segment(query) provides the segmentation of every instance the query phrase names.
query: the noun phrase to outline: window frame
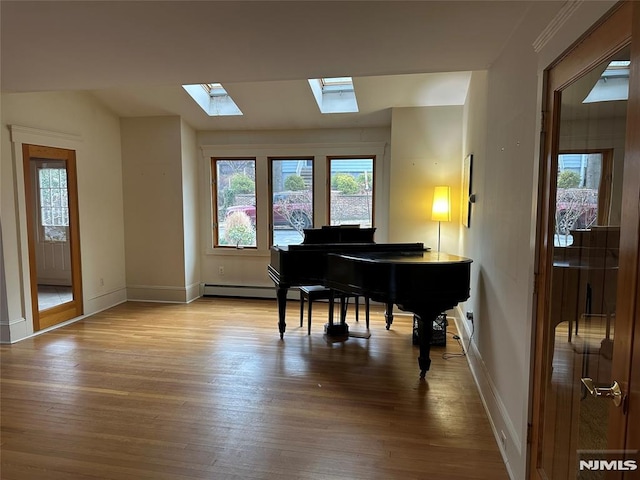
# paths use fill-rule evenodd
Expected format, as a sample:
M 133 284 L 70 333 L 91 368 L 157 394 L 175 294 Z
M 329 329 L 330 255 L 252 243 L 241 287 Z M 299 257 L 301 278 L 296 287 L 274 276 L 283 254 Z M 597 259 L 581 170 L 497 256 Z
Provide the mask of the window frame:
M 609 221 L 610 210 L 612 198 L 613 167 L 614 155 L 614 148 L 596 149 L 567 149 L 558 151 L 558 155 L 581 154 L 589 155 L 592 154 L 597 154 L 601 155 L 601 172 L 598 189 L 598 200 L 597 225 L 607 225 Z
M 65 243 L 69 242 L 69 231 L 70 211 L 68 195 L 68 186 L 67 169 L 63 162 L 53 160 L 38 161 L 35 170 L 35 187 L 38 193 L 36 197 L 36 203 L 38 223 L 38 234 L 42 243 Z M 40 184 L 40 175 L 43 170 L 64 170 L 66 187 L 56 189 L 65 191 L 66 207 L 43 206 L 42 201 L 42 190 L 52 190 L 51 186 L 43 189 Z M 43 209 L 49 209 L 58 208 L 66 208 L 66 224 L 58 225 L 44 225 L 43 218 Z M 60 227 L 64 228 L 65 236 L 65 240 L 55 240 L 47 238 L 46 227 Z
M 376 210 L 375 212 L 377 183 L 376 178 L 376 165 L 377 159 L 376 155 L 334 155 L 330 156 L 327 156 L 326 169 L 326 222 L 328 225 L 332 225 L 331 211 L 331 169 L 333 161 L 358 160 L 371 160 L 372 164 L 372 169 L 371 174 L 372 178 L 371 185 L 371 228 L 375 227 Z
M 269 214 L 268 218 L 269 238 L 269 247 L 276 245 L 275 240 L 275 222 L 273 216 L 273 211 L 274 207 L 273 198 L 274 193 L 273 188 L 273 165 L 275 161 L 310 161 L 312 166 L 311 185 L 310 191 L 311 193 L 311 228 L 315 227 L 315 220 L 316 216 L 315 207 L 316 170 L 316 164 L 315 157 L 311 155 L 302 155 L 300 156 L 272 156 L 268 157 L 268 202 Z
M 260 210 L 257 199 L 257 157 L 244 157 L 220 156 L 218 157 L 210 157 L 211 181 L 210 198 L 212 209 L 211 227 L 212 235 L 212 242 L 211 247 L 214 249 L 258 249 L 258 237 L 257 226 Z M 218 185 L 218 172 L 217 163 L 224 161 L 253 162 L 254 170 L 254 194 L 255 200 L 254 204 L 255 210 L 255 214 L 254 227 L 256 235 L 255 245 L 225 245 L 220 243 L 219 224 Z

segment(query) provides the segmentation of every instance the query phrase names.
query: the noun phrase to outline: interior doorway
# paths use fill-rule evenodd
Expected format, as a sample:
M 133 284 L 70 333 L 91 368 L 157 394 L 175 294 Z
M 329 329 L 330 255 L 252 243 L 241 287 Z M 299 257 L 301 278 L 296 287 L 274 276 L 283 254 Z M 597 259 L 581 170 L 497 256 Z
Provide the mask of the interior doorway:
M 83 311 L 78 212 L 76 167 L 74 150 L 26 144 L 22 145 L 23 154 L 28 237 L 31 298 L 34 332 L 82 315 Z
M 551 480 L 625 478 L 625 471 L 640 461 L 630 412 L 637 410 L 639 373 L 632 369 L 633 351 L 638 348 L 637 338 L 640 218 L 637 201 L 640 190 L 640 147 L 638 102 L 640 98 L 638 33 L 640 6 L 637 2 L 621 2 L 573 48 L 546 71 L 544 154 L 541 166 L 537 249 L 536 324 L 530 478 Z

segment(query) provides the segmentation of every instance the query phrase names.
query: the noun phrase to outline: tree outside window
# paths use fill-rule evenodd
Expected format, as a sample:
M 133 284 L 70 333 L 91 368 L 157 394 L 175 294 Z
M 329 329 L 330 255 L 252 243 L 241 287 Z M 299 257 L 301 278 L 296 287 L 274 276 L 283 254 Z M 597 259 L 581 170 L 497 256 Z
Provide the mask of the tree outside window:
M 572 244 L 573 240 L 571 231 L 578 229 L 588 229 L 598 222 L 599 190 L 601 182 L 603 163 L 603 157 L 601 153 L 564 153 L 559 155 L 556 200 L 555 229 L 555 243 L 559 246 L 567 246 Z

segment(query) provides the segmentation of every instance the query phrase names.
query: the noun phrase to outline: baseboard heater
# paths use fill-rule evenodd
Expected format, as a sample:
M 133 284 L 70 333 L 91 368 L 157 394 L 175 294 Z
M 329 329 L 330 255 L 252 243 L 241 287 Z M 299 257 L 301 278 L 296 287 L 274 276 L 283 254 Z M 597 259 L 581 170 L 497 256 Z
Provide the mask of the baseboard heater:
M 257 286 L 235 285 L 204 284 L 203 296 L 239 297 L 248 298 L 259 298 L 276 299 L 276 292 L 275 287 Z M 299 292 L 297 288 L 292 288 L 288 290 L 287 299 L 298 300 L 299 298 Z
M 276 299 L 276 291 L 275 287 L 257 286 L 235 285 L 204 284 L 203 297 L 229 297 L 252 298 L 257 298 Z M 299 290 L 295 287 L 292 287 L 288 290 L 287 297 L 288 300 L 300 300 Z M 413 315 L 409 313 L 396 310 L 394 310 L 394 316 Z M 371 304 L 377 304 L 379 303 L 371 300 Z M 363 301 L 361 298 L 361 305 Z

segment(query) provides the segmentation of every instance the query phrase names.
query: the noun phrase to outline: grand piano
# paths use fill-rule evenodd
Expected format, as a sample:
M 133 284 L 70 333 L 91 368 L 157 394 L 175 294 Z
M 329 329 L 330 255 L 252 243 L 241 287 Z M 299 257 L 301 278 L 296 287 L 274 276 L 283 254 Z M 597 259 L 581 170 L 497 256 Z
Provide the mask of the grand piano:
M 286 326 L 285 317 L 287 292 L 290 287 L 306 285 L 324 285 L 340 293 L 360 295 L 388 305 L 396 304 L 401 310 L 413 312 L 417 316 L 420 352 L 419 359 L 420 375 L 423 379 L 430 367 L 430 351 L 433 323 L 442 312 L 469 298 L 471 259 L 443 253 L 430 252 L 422 243 L 396 243 L 378 244 L 373 241 L 374 228 L 334 227 L 305 230 L 305 239 L 301 245 L 275 246 L 271 247 L 271 261 L 267 272 L 276 285 L 277 293 L 280 338 L 284 337 Z

